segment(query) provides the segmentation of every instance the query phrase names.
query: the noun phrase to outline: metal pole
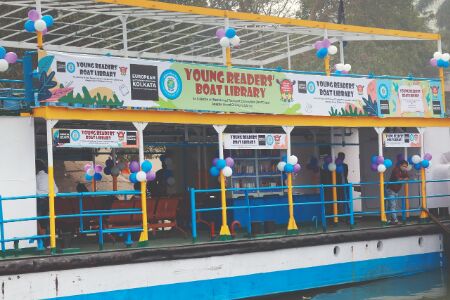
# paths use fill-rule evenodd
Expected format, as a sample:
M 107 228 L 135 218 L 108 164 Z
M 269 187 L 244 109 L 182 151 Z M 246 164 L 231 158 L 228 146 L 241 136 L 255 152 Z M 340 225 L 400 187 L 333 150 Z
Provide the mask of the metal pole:
M 387 221 L 385 210 L 385 196 L 384 191 L 385 193 L 384 182 L 384 172 L 379 172 L 379 179 L 380 207 L 380 215 L 381 221 L 384 225 Z M 383 156 L 382 134 L 385 128 L 383 127 L 376 127 L 374 128 L 377 133 L 378 137 L 378 154 L 379 156 Z
M 340 63 L 343 64 L 345 63 L 344 52 L 344 43 L 342 39 L 340 39 L 339 44 L 339 51 L 340 59 Z
M 295 220 L 294 213 L 293 191 L 292 188 L 292 173 L 287 173 L 288 198 L 289 218 L 288 222 L 287 231 L 288 234 L 294 234 L 298 232 L 298 228 Z M 287 157 L 291 156 L 291 133 L 294 128 L 293 126 L 284 126 L 282 127 L 285 132 L 287 136 L 288 143 L 287 144 Z
M 427 207 L 426 186 L 426 177 L 425 168 L 421 167 L 421 205 L 422 209 L 420 215 L 420 219 L 423 220 L 428 218 L 428 215 L 426 211 Z M 421 145 L 421 151 L 420 149 L 422 159 L 423 159 L 424 153 L 424 136 L 425 128 L 421 127 L 419 128 L 418 129 L 420 135 Z
M 56 238 L 55 215 L 55 188 L 54 190 L 55 184 L 54 178 L 53 159 L 53 140 L 52 129 L 56 124 L 58 120 L 47 120 L 46 123 L 47 145 L 48 173 L 48 185 L 49 211 L 50 236 L 50 245 L 52 255 L 56 252 Z
M 445 116 L 446 112 L 446 108 L 445 91 L 445 81 L 444 70 L 441 66 L 439 69 L 439 75 L 441 83 L 442 97 L 442 108 Z M 440 38 L 437 42 L 437 44 L 438 52 L 442 52 L 442 42 Z
M 197 230 L 196 213 L 195 188 L 191 188 L 190 191 L 191 209 L 191 213 L 192 231 L 192 238 L 194 243 L 196 242 L 197 238 Z
M 339 212 L 338 210 L 337 195 L 337 191 L 336 182 L 337 184 L 336 175 L 336 170 L 332 171 L 331 172 L 332 187 L 333 213 L 334 217 L 333 218 L 334 223 L 338 223 L 338 218 L 337 216 Z M 330 141 L 331 153 L 332 160 L 334 161 L 335 157 L 334 145 L 334 127 L 331 127 Z
M 405 196 L 405 209 L 407 210 L 406 213 L 406 218 L 407 220 L 410 216 L 410 212 L 409 211 L 410 207 L 409 194 L 409 183 L 407 182 L 406 181 L 404 190 Z M 408 154 L 408 149 L 406 146 L 404 149 L 404 159 L 407 160 Z M 406 221 L 405 219 L 404 221 Z

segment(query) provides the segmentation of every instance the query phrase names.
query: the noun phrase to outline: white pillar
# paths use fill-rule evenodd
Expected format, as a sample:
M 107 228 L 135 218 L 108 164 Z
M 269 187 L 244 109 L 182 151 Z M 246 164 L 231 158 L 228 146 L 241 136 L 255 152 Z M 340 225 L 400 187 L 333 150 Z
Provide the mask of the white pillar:
M 288 141 L 287 148 L 287 157 L 291 156 L 291 133 L 294 128 L 294 126 L 282 126 L 282 127 L 285 132 L 287 136 Z
M 228 125 L 213 125 L 214 128 L 218 134 L 219 150 L 219 158 L 222 159 L 224 158 L 223 147 L 223 133 L 227 126 Z
M 340 59 L 340 63 L 343 64 L 345 63 L 344 52 L 344 43 L 342 39 L 340 39 L 339 44 L 339 51 Z
M 424 133 L 426 129 L 426 128 L 423 127 L 419 127 L 417 128 L 420 135 L 420 144 L 421 142 L 420 153 L 421 157 L 423 160 L 424 152 Z
M 373 129 L 377 132 L 378 136 L 378 154 L 379 156 L 383 156 L 383 146 L 382 135 L 384 131 L 385 127 L 376 127 Z
M 146 127 L 148 124 L 149 123 L 141 122 L 133 122 L 133 124 L 137 130 L 138 132 L 138 136 L 139 154 L 139 159 L 141 165 L 144 160 L 144 143 L 143 132 Z

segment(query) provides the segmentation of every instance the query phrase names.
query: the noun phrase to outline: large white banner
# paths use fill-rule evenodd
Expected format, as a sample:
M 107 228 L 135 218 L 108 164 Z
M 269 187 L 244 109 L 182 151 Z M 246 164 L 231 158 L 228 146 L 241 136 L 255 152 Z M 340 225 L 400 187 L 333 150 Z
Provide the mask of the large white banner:
M 227 133 L 223 134 L 224 142 L 224 148 L 227 149 L 287 149 L 288 141 L 286 134 L 272 134 L 250 133 Z
M 421 135 L 418 133 L 385 133 L 383 134 L 383 138 L 384 146 L 387 147 L 420 147 L 421 145 Z
M 138 148 L 138 140 L 137 131 L 113 130 L 85 129 L 64 129 L 61 128 L 57 129 L 53 129 L 53 145 L 57 147 L 74 148 Z

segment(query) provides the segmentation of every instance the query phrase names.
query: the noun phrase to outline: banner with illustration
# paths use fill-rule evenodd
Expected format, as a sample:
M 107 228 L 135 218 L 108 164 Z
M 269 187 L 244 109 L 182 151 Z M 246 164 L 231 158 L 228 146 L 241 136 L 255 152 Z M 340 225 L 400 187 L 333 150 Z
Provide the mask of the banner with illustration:
M 442 108 L 442 91 L 440 81 L 414 80 L 395 80 L 377 79 L 377 98 L 380 105 L 380 116 L 389 117 L 443 117 L 444 112 Z
M 70 148 L 138 148 L 138 140 L 137 131 L 113 130 L 83 129 L 68 129 L 61 128 L 57 129 L 53 129 L 53 144 L 55 147 Z
M 50 102 L 68 106 L 96 108 L 105 107 L 112 108 L 127 107 L 212 112 L 256 113 L 298 115 L 333 116 L 375 116 L 379 114 L 377 98 L 377 83 L 376 79 L 333 76 L 308 75 L 291 72 L 281 72 L 244 68 L 232 68 L 166 61 L 155 61 L 103 56 L 96 56 L 40 51 L 38 68 L 41 73 L 39 98 L 40 102 Z

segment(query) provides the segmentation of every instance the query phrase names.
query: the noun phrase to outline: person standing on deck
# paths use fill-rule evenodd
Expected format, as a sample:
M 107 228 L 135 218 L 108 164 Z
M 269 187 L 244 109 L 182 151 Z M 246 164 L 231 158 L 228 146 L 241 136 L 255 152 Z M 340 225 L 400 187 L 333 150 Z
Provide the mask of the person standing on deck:
M 44 194 L 48 195 L 49 192 L 48 181 L 47 165 L 41 160 L 35 160 L 36 176 L 36 194 Z M 46 197 L 37 199 L 37 216 L 49 216 L 48 196 Z M 49 223 L 49 219 L 39 219 L 38 222 L 38 234 L 45 234 L 47 230 Z M 54 190 L 55 194 L 59 192 L 55 182 L 54 186 Z
M 348 166 L 345 162 L 344 164 L 345 157 L 345 153 L 341 152 L 339 152 L 337 156 L 337 163 L 335 164 L 342 166 L 342 170 L 336 174 L 336 184 L 339 185 L 348 184 L 348 173 L 349 171 Z M 337 197 L 338 201 L 348 201 L 349 199 L 348 195 L 349 191 L 347 186 L 338 186 L 337 189 Z M 348 214 L 349 212 L 349 204 L 347 203 L 339 203 L 339 214 Z
M 407 171 L 408 171 L 408 162 L 405 160 L 401 160 L 398 164 L 392 171 L 390 177 L 389 182 L 399 182 L 394 184 L 387 184 L 386 191 L 386 203 L 387 211 L 396 211 L 397 209 L 397 201 L 399 196 L 398 194 L 402 187 L 403 183 L 399 183 L 402 181 L 408 180 L 409 178 Z M 398 224 L 397 213 L 393 212 L 390 215 L 390 220 L 387 222 L 390 224 Z

